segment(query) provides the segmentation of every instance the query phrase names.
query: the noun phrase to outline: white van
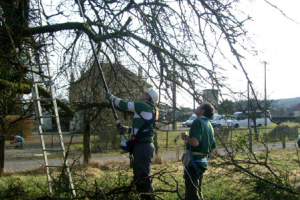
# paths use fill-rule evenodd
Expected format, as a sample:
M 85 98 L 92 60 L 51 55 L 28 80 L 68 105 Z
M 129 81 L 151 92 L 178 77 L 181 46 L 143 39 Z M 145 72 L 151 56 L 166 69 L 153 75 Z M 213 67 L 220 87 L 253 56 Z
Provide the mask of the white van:
M 182 126 L 185 127 L 190 127 L 193 122 L 197 117 L 196 114 L 192 114 L 192 116 L 186 121 L 182 123 Z
M 236 128 L 241 127 L 248 127 L 248 118 L 247 114 L 245 114 L 241 112 L 236 112 L 232 115 L 232 119 L 230 120 L 228 120 L 228 126 L 232 126 Z M 264 125 L 265 123 L 265 116 L 263 112 L 261 111 L 257 111 L 255 112 L 256 118 L 256 126 L 258 126 L 259 127 Z M 249 118 L 249 122 L 251 127 L 255 126 L 254 125 L 252 118 Z M 267 118 L 267 125 L 270 125 L 271 123 L 270 119 Z M 271 117 L 270 111 L 268 109 L 268 115 Z
M 261 127 L 265 125 L 266 123 L 266 125 L 270 125 L 271 123 L 271 114 L 269 110 L 267 110 L 267 114 L 269 115 L 270 119 L 267 117 L 265 115 L 262 111 L 256 111 L 256 125 L 257 127 Z M 250 123 L 251 127 L 255 126 L 254 125 L 253 121 L 251 118 Z M 265 123 L 265 119 L 266 117 L 266 121 Z
M 232 119 L 230 120 L 228 120 L 228 126 L 232 126 L 236 128 L 241 127 L 247 127 L 248 125 L 248 119 L 246 115 L 245 115 L 241 112 L 236 112 L 232 115 Z
M 215 127 L 228 126 L 228 124 L 227 124 L 229 119 L 231 119 L 226 116 L 227 115 L 223 115 L 215 114 L 210 122 L 211 122 L 212 126 Z

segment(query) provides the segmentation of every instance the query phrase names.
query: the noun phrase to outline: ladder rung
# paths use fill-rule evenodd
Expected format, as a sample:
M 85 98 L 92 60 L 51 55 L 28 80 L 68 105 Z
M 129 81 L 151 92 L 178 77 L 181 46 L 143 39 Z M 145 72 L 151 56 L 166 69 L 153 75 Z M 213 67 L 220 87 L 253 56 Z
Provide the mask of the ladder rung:
M 39 118 L 55 118 L 57 116 L 55 115 L 47 115 L 43 116 L 39 116 Z
M 62 149 L 43 149 L 43 151 L 65 151 Z
M 54 167 L 61 168 L 65 166 L 61 165 L 47 165 L 44 167 Z
M 43 135 L 59 135 L 59 133 L 57 132 L 44 132 L 39 134 Z
M 52 98 L 37 98 L 39 99 L 34 99 L 34 101 L 50 101 L 55 99 Z
M 34 81 L 33 84 L 39 84 L 40 83 L 48 85 L 50 85 L 48 84 L 52 85 L 55 83 L 52 81 Z M 46 77 L 44 78 L 51 79 L 51 77 L 49 78 L 50 77 Z
M 38 64 L 33 64 L 33 66 L 48 65 L 48 63 L 36 63 Z

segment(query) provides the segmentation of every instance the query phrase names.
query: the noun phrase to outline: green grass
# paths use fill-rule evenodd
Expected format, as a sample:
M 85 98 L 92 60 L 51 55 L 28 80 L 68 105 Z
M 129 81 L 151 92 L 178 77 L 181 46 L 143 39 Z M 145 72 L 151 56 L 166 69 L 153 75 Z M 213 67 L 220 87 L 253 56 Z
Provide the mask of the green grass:
M 159 152 L 174 151 L 178 146 L 180 147 L 184 145 L 184 141 L 180 138 L 178 139 L 177 143 L 174 143 L 174 140 L 183 130 L 174 131 L 170 130 L 169 131 L 161 130 L 156 131 L 158 145 L 159 149 Z M 98 139 L 101 137 L 97 136 L 91 135 L 91 147 L 92 151 L 96 150 L 101 154 L 117 154 L 120 152 L 119 147 L 119 139 L 117 139 L 116 144 L 112 145 L 104 139 Z M 248 141 L 249 137 L 249 130 L 244 127 L 242 128 L 232 128 L 229 132 L 226 144 L 235 144 L 237 140 L 238 140 L 242 137 Z M 258 130 L 259 136 L 258 134 L 259 139 L 257 141 L 254 133 L 254 129 L 252 127 L 252 144 L 255 145 L 261 144 L 261 139 L 262 141 L 264 135 L 269 133 L 273 129 L 278 125 L 273 123 L 269 126 L 265 127 L 259 127 Z M 80 150 L 80 152 L 83 148 L 83 142 L 78 142 L 73 144 L 72 142 L 71 149 Z M 299 126 L 299 123 L 293 122 L 288 123 L 283 123 L 283 125 L 289 125 L 290 127 Z M 218 135 L 214 135 L 217 141 L 217 146 L 222 148 L 222 145 L 217 136 Z M 215 132 L 221 134 L 221 130 L 215 127 Z M 83 141 L 83 136 L 78 134 L 79 141 Z M 300 132 L 299 127 L 297 132 Z M 288 142 L 288 138 L 286 138 L 287 143 Z M 274 143 L 272 140 L 270 143 Z M 182 122 L 177 122 L 180 124 Z M 170 127 L 171 129 L 171 124 Z M 281 141 L 276 141 L 279 142 Z
M 296 126 L 300 126 L 300 123 L 298 122 L 282 122 L 281 125 L 287 125 L 291 127 Z M 274 128 L 279 125 L 276 124 L 274 123 L 270 123 L 272 124 L 267 127 Z
M 273 187 L 250 177 L 246 173 L 239 170 L 229 163 L 231 159 L 225 161 L 219 158 L 211 158 L 209 170 L 205 173 L 203 181 L 203 194 L 206 200 L 215 200 L 264 199 L 268 199 L 267 196 L 271 195 L 273 199 L 298 199 L 294 196 L 290 196 L 286 193 L 279 191 Z M 73 180 L 79 196 L 83 197 L 95 193 L 97 187 L 104 193 L 109 191 L 113 188 L 121 188 L 130 184 L 132 180 L 132 172 L 127 162 L 120 163 L 116 161 L 111 161 L 105 164 L 99 163 L 92 163 L 90 167 L 82 166 L 74 166 L 72 169 Z M 300 166 L 298 156 L 299 152 L 298 149 L 283 149 L 278 150 L 272 150 L 267 156 L 265 152 L 256 152 L 255 157 L 242 153 L 236 154 L 235 158 L 242 161 L 240 165 L 246 168 L 247 167 L 255 174 L 267 179 L 273 180 L 269 169 L 265 167 L 257 165 L 250 165 L 251 162 L 267 163 L 270 168 L 278 175 L 283 182 L 289 180 L 288 186 L 294 188 L 297 192 L 300 187 Z M 37 169 L 24 172 L 10 173 L 0 177 L 0 199 L 32 199 L 47 195 L 48 191 L 44 169 Z M 152 173 L 154 177 L 153 183 L 159 198 L 164 199 L 179 199 L 179 195 L 183 197 L 184 191 L 183 169 L 180 162 L 174 161 L 168 161 L 161 158 L 157 158 L 152 167 Z M 175 137 L 183 131 L 157 131 L 159 151 L 175 151 L 177 146 L 183 147 L 184 143 L 180 137 L 176 145 L 174 142 Z M 230 135 L 233 144 L 240 145 L 247 144 L 248 140 L 248 130 L 238 129 L 231 130 Z M 131 199 L 137 199 L 134 189 L 127 194 Z M 119 149 L 113 151 L 101 153 L 101 155 L 108 154 L 119 154 Z M 265 132 L 268 133 L 273 129 L 265 128 L 260 128 L 261 133 Z M 71 146 L 79 149 L 83 147 L 81 143 L 76 143 Z M 289 126 L 297 126 L 299 123 L 288 123 Z M 97 137 L 92 136 L 92 143 L 97 141 Z M 124 196 L 121 195 L 115 198 L 125 200 Z M 262 144 L 254 140 L 252 144 Z M 222 147 L 219 142 L 217 147 Z M 90 196 L 84 199 L 92 199 Z M 178 194 L 173 192 L 178 190 Z
M 247 174 L 238 170 L 230 163 L 226 164 L 223 160 L 217 157 L 213 157 L 210 162 L 209 170 L 204 174 L 203 183 L 203 194 L 206 200 L 237 200 L 242 199 L 246 200 L 267 199 L 266 194 L 274 197 L 269 199 L 297 199 L 300 195 L 290 195 L 275 189 L 271 186 L 247 176 Z M 91 197 L 97 190 L 106 193 L 113 190 L 121 192 L 113 198 L 117 199 L 139 199 L 133 187 L 124 197 L 122 192 L 132 182 L 132 173 L 128 161 L 124 162 L 111 161 L 105 164 L 95 162 L 88 166 L 72 166 L 72 173 L 73 181 L 77 190 L 78 196 L 82 199 L 96 199 Z M 31 199 L 46 196 L 48 192 L 46 181 L 46 177 L 43 168 L 23 172 L 6 174 L 0 178 L 0 199 Z M 157 199 L 177 200 L 184 195 L 184 189 L 183 168 L 180 162 L 174 160 L 170 161 L 157 157 L 152 166 L 153 184 L 156 191 Z M 291 182 L 287 186 L 294 188 L 299 192 L 296 188 L 299 188 L 299 177 L 300 173 L 299 166 L 299 161 L 296 149 L 287 149 L 283 150 L 274 150 L 270 152 L 268 164 L 284 183 L 284 177 Z M 248 169 L 253 173 L 262 177 L 272 180 L 270 171 L 265 167 L 256 165 Z M 256 154 L 258 163 L 264 161 L 266 157 L 265 152 L 257 152 Z M 236 159 L 240 161 L 249 159 L 249 155 L 243 154 L 237 154 Z M 239 164 L 247 169 L 249 164 L 240 162 Z M 53 174 L 59 174 L 54 171 Z
M 2 176 L 0 179 L 0 185 L 1 189 L 0 194 L 0 199 L 26 199 L 26 197 L 35 198 L 37 197 L 46 195 L 48 192 L 48 187 L 46 181 L 46 175 L 43 173 L 38 174 L 37 175 L 35 171 L 32 171 L 31 174 L 25 174 L 19 173 L 8 175 Z

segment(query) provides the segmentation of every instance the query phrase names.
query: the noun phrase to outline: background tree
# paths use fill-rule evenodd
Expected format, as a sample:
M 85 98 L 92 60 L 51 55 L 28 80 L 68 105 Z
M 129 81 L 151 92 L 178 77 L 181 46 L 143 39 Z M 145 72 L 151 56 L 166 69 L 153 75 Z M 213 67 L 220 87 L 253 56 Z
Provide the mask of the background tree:
M 235 107 L 235 102 L 234 102 L 230 100 L 226 99 L 224 100 L 218 105 L 217 109 L 220 114 L 226 114 L 230 115 L 237 111 Z
M 22 44 L 23 38 L 18 36 L 18 32 L 21 27 L 27 27 L 28 23 L 29 1 L 20 2 L 0 1 L 0 20 L 1 24 L 0 29 L 0 85 L 1 92 L 0 97 L 0 131 L 1 135 L 0 140 L 0 174 L 3 174 L 4 164 L 4 156 L 5 136 L 10 126 L 5 120 L 7 115 L 12 114 L 22 114 L 20 107 L 22 95 L 30 92 L 30 87 L 24 85 L 24 79 L 28 71 L 23 62 L 25 60 L 22 56 Z

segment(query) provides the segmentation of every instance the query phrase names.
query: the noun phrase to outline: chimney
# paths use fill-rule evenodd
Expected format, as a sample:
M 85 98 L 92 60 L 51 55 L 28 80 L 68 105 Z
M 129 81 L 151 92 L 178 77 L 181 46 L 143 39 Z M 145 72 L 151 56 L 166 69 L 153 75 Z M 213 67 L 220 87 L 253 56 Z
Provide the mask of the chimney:
M 138 77 L 141 78 L 142 78 L 142 67 L 139 67 L 138 70 Z

